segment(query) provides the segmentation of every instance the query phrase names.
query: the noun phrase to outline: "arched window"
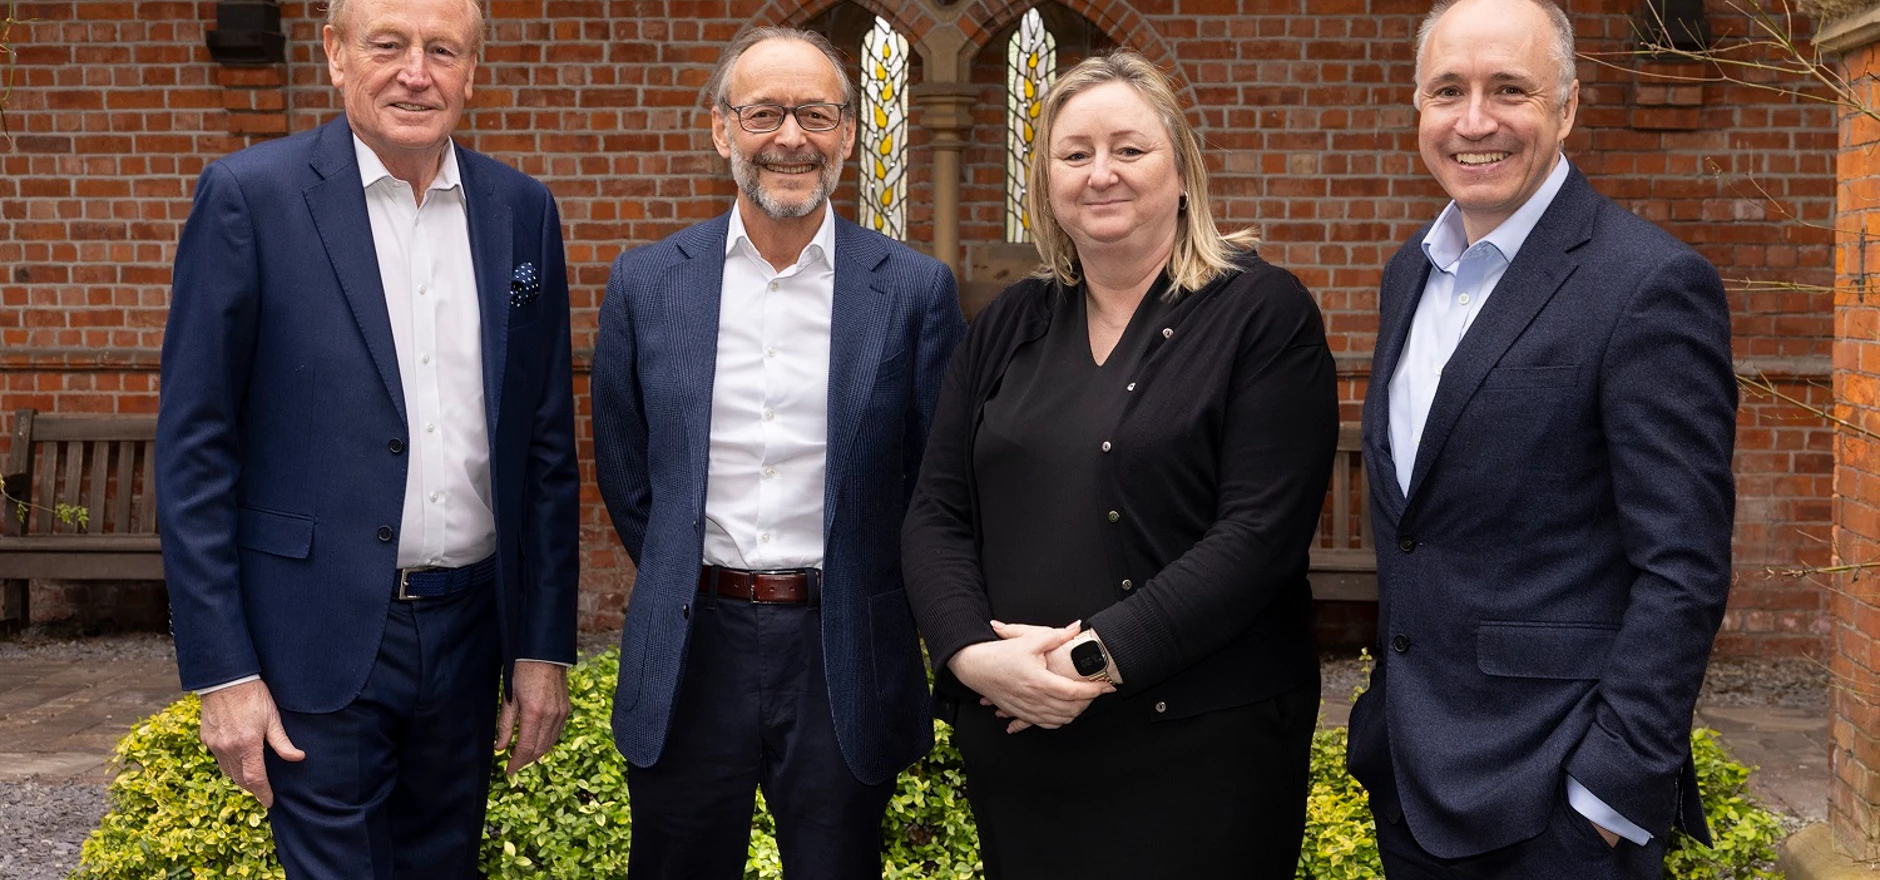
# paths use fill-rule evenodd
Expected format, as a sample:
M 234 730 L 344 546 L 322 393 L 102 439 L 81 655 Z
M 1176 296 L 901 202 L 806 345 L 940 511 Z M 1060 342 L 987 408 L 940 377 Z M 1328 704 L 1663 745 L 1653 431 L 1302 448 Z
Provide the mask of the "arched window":
M 873 27 L 862 38 L 861 69 L 862 96 L 860 112 L 859 224 L 894 238 L 905 238 L 907 92 L 909 43 L 883 19 L 876 16 Z
M 1007 182 L 1006 240 L 1015 243 L 1030 242 L 1029 218 L 1026 206 L 1026 174 L 1034 147 L 1035 126 L 1040 110 L 1043 93 L 1054 79 L 1057 65 L 1056 41 L 1036 7 L 1025 13 L 1009 40 L 1007 50 Z

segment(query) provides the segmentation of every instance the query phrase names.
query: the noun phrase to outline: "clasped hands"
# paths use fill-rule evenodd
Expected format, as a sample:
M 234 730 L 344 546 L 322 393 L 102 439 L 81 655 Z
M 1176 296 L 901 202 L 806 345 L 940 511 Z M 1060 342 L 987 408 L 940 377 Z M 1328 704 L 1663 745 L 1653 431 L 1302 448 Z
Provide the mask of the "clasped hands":
M 1080 620 L 1061 628 L 994 621 L 990 622 L 1000 640 L 977 643 L 960 649 L 946 665 L 963 684 L 982 696 L 979 704 L 994 707 L 998 717 L 1012 719 L 1006 731 L 1014 734 L 1032 726 L 1054 729 L 1070 723 L 1082 713 L 1096 697 L 1116 691 L 1109 683 L 1087 680 L 1077 675 L 1069 655 L 1070 643 L 1082 629 Z

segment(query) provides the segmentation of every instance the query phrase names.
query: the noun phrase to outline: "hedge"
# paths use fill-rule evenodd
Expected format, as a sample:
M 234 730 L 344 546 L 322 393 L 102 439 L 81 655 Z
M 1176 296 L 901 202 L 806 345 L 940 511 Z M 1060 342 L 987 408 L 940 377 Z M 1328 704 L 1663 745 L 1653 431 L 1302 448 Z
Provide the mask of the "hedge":
M 143 880 L 147 878 L 283 878 L 259 803 L 225 780 L 197 736 L 200 702 L 190 695 L 137 726 L 115 749 L 120 772 L 109 788 L 110 811 L 84 845 L 76 878 Z M 613 746 L 608 725 L 618 656 L 611 651 L 577 665 L 570 676 L 573 713 L 561 743 L 539 762 L 505 780 L 498 755 L 481 864 L 489 878 L 585 878 L 623 876 L 631 836 L 623 760 Z M 963 765 L 944 725 L 937 725 L 935 751 L 902 775 L 883 823 L 885 878 L 976 878 L 981 874 L 975 829 L 965 797 Z M 1743 880 L 1781 877 L 1772 869 L 1781 826 L 1746 793 L 1747 768 L 1728 759 L 1710 730 L 1693 732 L 1693 749 L 1717 848 L 1706 849 L 1680 834 L 1666 863 L 1665 877 L 1677 880 Z M 1340 728 L 1318 732 L 1313 745 L 1306 842 L 1297 877 L 1324 880 L 1369 880 L 1382 877 L 1365 793 L 1344 770 L 1345 730 Z M 781 878 L 774 828 L 759 796 L 746 878 Z

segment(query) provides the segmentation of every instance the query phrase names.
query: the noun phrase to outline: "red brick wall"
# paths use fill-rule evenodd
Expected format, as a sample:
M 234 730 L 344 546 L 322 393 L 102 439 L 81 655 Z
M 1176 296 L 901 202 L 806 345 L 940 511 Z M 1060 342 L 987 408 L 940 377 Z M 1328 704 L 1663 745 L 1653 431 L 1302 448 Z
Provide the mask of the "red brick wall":
M 1838 415 L 1860 429 L 1838 432 L 1835 479 L 1833 548 L 1836 562 L 1856 568 L 1827 579 L 1832 583 L 1831 692 L 1832 785 L 1828 812 L 1837 839 L 1857 861 L 1880 860 L 1880 688 L 1880 584 L 1879 573 L 1858 568 L 1880 560 L 1880 443 L 1871 432 L 1880 430 L 1880 310 L 1871 293 L 1880 262 L 1880 245 L 1873 238 L 1880 222 L 1880 124 L 1849 113 L 1842 121 L 1839 160 L 1839 210 L 1835 304 L 1834 389 Z M 1869 45 L 1844 57 L 1848 76 L 1867 107 L 1880 105 L 1872 77 L 1880 67 L 1880 46 Z
M 259 138 L 315 126 L 336 112 L 308 2 L 282 3 L 289 39 L 289 63 L 261 70 L 218 69 L 202 44 L 213 2 L 22 2 L 17 81 L 6 118 L 15 139 L 0 161 L 0 433 L 16 407 L 123 412 L 151 410 L 172 247 L 202 165 Z M 1375 286 L 1382 263 L 1442 202 L 1416 157 L 1410 36 L 1426 0 L 1067 0 L 1047 17 L 1085 29 L 1065 38 L 1066 55 L 1125 44 L 1176 70 L 1209 145 L 1217 218 L 1262 229 L 1269 258 L 1296 271 L 1320 297 L 1345 379 L 1346 417 L 1356 419 L 1375 331 Z M 462 139 L 546 180 L 562 202 L 571 267 L 583 460 L 589 461 L 585 367 L 599 298 L 612 256 L 723 211 L 733 190 L 708 140 L 699 92 L 721 45 L 747 23 L 832 21 L 830 0 L 493 0 L 493 28 Z M 1610 66 L 1582 60 L 1583 110 L 1567 151 L 1600 189 L 1697 246 L 1732 280 L 1738 357 L 1754 361 L 1790 395 L 1825 402 L 1831 324 L 1827 293 L 1751 285 L 1757 281 L 1830 284 L 1833 119 L 1830 110 L 1724 83 L 1676 86 L 1638 75 L 1639 61 L 1609 54 Z M 1719 646 L 1733 652 L 1820 650 L 1828 631 L 1824 594 L 1806 580 L 1767 574 L 1827 560 L 1830 433 L 1793 405 L 1746 398 L 1739 447 L 1738 586 Z M 982 96 L 963 161 L 962 236 L 966 286 L 984 295 L 1029 266 L 1031 254 L 1003 239 L 1003 38 L 1026 7 L 1006 0 L 977 0 L 944 7 L 979 50 L 965 69 Z M 632 572 L 613 537 L 585 466 L 583 609 L 591 625 L 617 625 Z M 1569 2 L 1584 53 L 1621 53 L 1630 47 L 1632 0 Z M 911 240 L 932 242 L 930 157 L 918 107 L 912 110 Z M 888 16 L 914 42 L 952 26 L 917 0 L 857 0 L 868 13 Z M 1747 24 L 1721 0 L 1710 2 L 1713 33 L 1744 33 Z M 914 81 L 934 65 L 916 60 Z

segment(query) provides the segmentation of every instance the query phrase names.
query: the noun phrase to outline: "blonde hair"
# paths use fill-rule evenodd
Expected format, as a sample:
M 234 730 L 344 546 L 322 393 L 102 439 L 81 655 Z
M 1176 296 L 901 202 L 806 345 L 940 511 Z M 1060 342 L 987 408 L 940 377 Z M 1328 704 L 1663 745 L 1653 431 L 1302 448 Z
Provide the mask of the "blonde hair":
M 1223 234 L 1213 221 L 1200 138 L 1184 115 L 1172 83 L 1164 73 L 1135 51 L 1120 50 L 1088 59 L 1059 75 L 1044 97 L 1027 176 L 1026 206 L 1034 242 L 1043 263 L 1034 274 L 1071 287 L 1081 282 L 1080 263 L 1074 242 L 1058 223 L 1050 207 L 1050 146 L 1056 118 L 1070 99 L 1094 87 L 1112 82 L 1126 82 L 1157 113 L 1173 145 L 1177 171 L 1185 191 L 1186 206 L 1178 211 L 1174 246 L 1166 269 L 1172 282 L 1164 298 L 1171 301 L 1236 269 L 1232 256 L 1255 246 L 1259 239 L 1250 229 Z

